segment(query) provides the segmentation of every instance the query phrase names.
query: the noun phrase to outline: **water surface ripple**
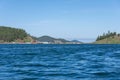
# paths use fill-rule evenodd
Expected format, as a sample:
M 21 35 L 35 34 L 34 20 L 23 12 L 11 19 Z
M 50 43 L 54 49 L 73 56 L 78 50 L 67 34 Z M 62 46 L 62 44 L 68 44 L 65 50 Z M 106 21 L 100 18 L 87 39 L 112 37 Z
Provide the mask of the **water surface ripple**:
M 26 44 L 20 45 L 22 44 L 1 44 L 0 47 L 0 80 L 120 80 L 120 45 L 95 45 L 91 44 L 81 45 L 42 45 L 38 44 L 34 45 Z

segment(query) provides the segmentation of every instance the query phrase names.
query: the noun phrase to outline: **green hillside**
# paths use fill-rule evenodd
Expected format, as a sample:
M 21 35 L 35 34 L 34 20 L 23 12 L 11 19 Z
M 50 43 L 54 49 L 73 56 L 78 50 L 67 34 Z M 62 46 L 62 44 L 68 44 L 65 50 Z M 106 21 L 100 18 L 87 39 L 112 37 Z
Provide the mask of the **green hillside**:
M 115 33 L 117 32 L 112 32 L 108 31 L 108 33 L 104 33 L 103 35 L 99 36 L 98 37 L 94 43 L 97 44 L 120 44 L 120 34 Z
M 0 26 L 0 43 L 9 42 L 30 42 L 32 40 L 28 34 L 27 34 L 25 30 L 21 29 L 8 27 L 4 26 Z

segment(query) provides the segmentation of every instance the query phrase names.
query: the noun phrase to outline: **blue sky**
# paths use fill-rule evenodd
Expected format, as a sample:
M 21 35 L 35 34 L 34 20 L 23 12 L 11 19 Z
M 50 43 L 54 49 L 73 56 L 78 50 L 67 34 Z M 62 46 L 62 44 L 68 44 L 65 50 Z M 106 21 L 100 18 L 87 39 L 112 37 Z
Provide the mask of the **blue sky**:
M 34 36 L 38 36 L 37 37 L 44 35 L 47 35 L 59 38 L 72 39 L 76 39 L 84 41 L 92 41 L 96 39 L 96 37 L 104 32 L 107 32 L 108 30 L 113 31 L 120 33 L 120 0 L 0 0 L 0 25 L 15 27 L 24 29 L 29 33 Z

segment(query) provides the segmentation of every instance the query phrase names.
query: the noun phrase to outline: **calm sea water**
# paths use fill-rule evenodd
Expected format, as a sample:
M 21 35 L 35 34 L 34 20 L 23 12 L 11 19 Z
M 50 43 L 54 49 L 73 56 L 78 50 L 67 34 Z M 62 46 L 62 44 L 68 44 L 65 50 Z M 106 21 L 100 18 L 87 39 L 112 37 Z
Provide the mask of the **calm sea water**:
M 19 45 L 13 44 L 2 44 L 4 45 L 0 45 L 0 80 L 120 80 L 120 45 L 24 45 L 26 44 L 22 45 L 18 44 Z

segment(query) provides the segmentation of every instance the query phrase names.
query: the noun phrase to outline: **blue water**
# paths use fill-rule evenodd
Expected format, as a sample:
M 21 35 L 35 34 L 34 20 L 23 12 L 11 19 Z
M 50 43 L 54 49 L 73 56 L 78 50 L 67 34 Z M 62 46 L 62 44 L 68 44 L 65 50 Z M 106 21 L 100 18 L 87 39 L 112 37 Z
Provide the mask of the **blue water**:
M 29 45 L 23 44 L 24 45 L 18 44 L 2 44 L 4 45 L 0 45 L 0 80 L 120 80 L 120 45 L 91 45 L 93 44 L 85 45 L 39 45 L 41 44 L 34 45 L 36 44 L 32 45 L 28 44 Z

